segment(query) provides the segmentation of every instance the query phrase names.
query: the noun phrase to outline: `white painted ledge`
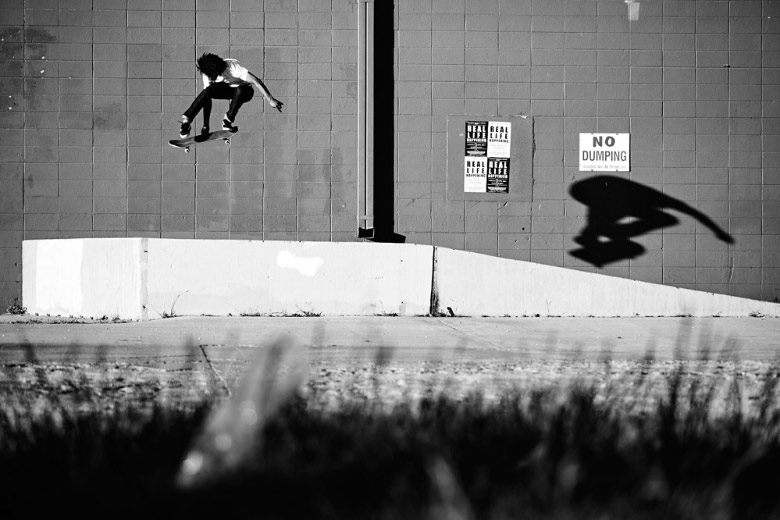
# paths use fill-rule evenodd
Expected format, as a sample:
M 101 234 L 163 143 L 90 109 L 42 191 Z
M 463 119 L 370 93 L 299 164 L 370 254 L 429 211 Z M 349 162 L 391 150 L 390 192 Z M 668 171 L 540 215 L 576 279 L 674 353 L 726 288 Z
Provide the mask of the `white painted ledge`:
M 423 315 L 429 313 L 432 272 L 432 247 L 415 245 L 349 243 L 215 240 L 173 240 L 149 239 L 148 307 L 150 318 L 173 312 L 177 314 L 251 315 L 288 314 L 360 315 Z
M 442 312 L 465 316 L 745 316 L 753 315 L 780 316 L 780 304 L 707 293 L 424 245 L 400 244 L 119 238 L 105 239 L 34 240 L 23 243 L 23 304 L 30 313 L 101 318 L 152 319 L 168 315 L 423 315 Z
M 500 258 L 437 247 L 435 265 L 437 293 L 440 310 L 450 308 L 456 315 L 475 316 L 572 316 L 576 317 L 649 316 L 748 316 L 753 315 L 780 316 L 780 304 L 649 283 L 527 262 Z
M 30 313 L 100 318 L 105 317 L 139 320 L 148 318 L 144 306 L 146 302 L 146 267 L 144 263 L 144 238 L 100 238 L 88 239 L 29 240 L 23 242 L 22 275 L 23 303 Z

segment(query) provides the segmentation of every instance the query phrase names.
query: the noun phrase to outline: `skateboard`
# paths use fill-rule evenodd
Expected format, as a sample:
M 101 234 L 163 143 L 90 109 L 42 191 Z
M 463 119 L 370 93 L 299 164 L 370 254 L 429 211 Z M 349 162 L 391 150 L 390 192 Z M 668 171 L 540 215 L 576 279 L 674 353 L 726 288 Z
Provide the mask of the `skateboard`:
M 185 153 L 189 153 L 190 147 L 196 144 L 214 140 L 221 139 L 225 141 L 225 144 L 230 144 L 230 137 L 238 131 L 237 127 L 233 130 L 221 130 L 212 132 L 205 134 L 201 134 L 180 139 L 169 140 L 169 144 L 175 147 L 184 148 Z

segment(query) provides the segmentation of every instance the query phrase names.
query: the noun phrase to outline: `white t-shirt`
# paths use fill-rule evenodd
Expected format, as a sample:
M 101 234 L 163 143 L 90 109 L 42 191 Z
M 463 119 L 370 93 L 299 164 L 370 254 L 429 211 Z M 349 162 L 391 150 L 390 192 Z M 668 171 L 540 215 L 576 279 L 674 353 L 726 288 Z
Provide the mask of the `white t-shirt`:
M 247 84 L 251 84 L 248 80 L 249 71 L 244 67 L 235 59 L 223 59 L 227 63 L 227 67 L 223 73 L 216 78 L 215 82 L 223 82 L 232 87 L 236 87 Z M 212 82 L 205 74 L 202 74 L 204 87 L 207 88 Z

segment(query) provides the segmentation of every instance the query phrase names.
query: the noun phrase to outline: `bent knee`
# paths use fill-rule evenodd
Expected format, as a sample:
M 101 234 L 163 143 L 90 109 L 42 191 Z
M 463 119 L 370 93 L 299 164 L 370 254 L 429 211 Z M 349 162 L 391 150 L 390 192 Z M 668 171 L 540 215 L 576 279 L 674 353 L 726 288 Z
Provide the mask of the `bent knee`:
M 246 101 L 250 99 L 254 96 L 254 90 L 252 86 L 248 84 L 244 85 L 237 86 L 238 93 L 240 97 Z

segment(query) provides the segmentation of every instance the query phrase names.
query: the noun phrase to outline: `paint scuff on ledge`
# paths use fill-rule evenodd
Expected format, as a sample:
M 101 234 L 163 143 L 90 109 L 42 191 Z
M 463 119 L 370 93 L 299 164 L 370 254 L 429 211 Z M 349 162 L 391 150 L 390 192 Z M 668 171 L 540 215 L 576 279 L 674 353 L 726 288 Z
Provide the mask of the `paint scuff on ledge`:
M 277 265 L 282 268 L 287 268 L 296 270 L 301 274 L 308 277 L 314 277 L 324 263 L 323 259 L 319 257 L 307 258 L 297 256 L 289 251 L 285 250 L 286 251 L 280 251 L 277 256 Z

